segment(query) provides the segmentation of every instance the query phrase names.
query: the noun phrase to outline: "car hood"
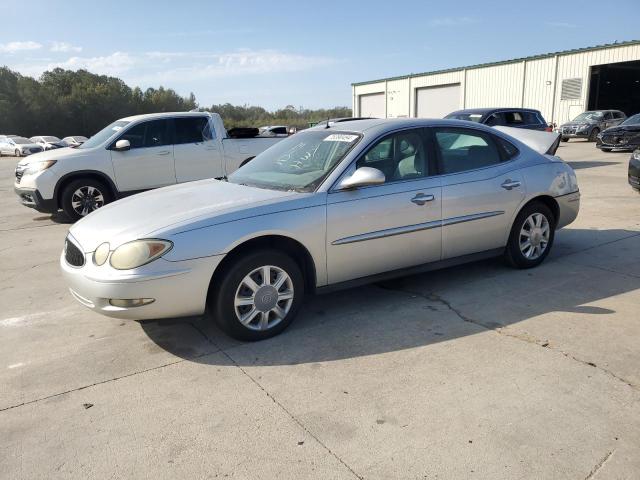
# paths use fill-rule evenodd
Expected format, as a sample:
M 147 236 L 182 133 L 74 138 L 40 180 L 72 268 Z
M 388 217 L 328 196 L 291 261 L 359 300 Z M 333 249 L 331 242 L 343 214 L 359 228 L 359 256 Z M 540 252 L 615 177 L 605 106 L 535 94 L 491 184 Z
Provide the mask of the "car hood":
M 633 133 L 640 132 L 640 125 L 621 125 L 619 126 L 611 127 L 603 131 L 603 133 L 610 134 L 623 134 L 628 132 Z
M 77 241 L 85 252 L 91 252 L 103 242 L 110 242 L 112 249 L 126 242 L 143 238 L 152 238 L 163 235 L 169 237 L 171 232 L 236 220 L 258 214 L 257 210 L 263 207 L 310 195 L 297 193 L 256 188 L 211 179 L 207 179 L 153 190 L 125 198 L 101 208 L 82 219 L 70 228 L 70 233 Z
M 57 149 L 39 152 L 29 156 L 21 160 L 18 165 L 22 166 L 37 162 L 52 160 L 59 160 L 73 156 L 74 157 L 79 157 L 88 155 L 91 150 L 89 149 L 84 150 L 66 147 Z M 32 145 L 43 147 L 40 145 L 34 144 Z
M 568 122 L 561 125 L 561 129 L 563 127 L 575 127 L 587 125 L 591 125 L 599 122 L 589 121 L 584 121 L 582 122 Z
M 27 148 L 42 147 L 38 144 L 34 143 L 29 143 L 27 144 L 16 144 L 17 147 L 21 149 L 23 148 Z

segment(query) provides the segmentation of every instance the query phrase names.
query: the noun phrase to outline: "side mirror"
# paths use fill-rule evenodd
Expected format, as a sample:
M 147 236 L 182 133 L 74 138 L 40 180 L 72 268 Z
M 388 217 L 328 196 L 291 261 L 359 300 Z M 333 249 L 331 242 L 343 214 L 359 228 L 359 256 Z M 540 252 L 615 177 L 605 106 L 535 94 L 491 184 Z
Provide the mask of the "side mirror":
M 123 139 L 117 141 L 113 150 L 118 151 L 125 151 L 130 150 L 130 144 L 129 140 Z
M 368 167 L 360 167 L 349 177 L 342 180 L 337 189 L 344 190 L 355 189 L 355 188 L 367 186 L 383 184 L 386 179 L 384 173 L 376 168 Z

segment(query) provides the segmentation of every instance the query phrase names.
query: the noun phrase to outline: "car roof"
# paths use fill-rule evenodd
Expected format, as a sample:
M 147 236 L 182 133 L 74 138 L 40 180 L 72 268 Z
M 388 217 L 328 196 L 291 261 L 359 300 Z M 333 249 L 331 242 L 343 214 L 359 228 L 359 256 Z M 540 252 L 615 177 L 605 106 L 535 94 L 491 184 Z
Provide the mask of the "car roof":
M 210 114 L 207 112 L 160 112 L 156 113 L 145 114 L 135 115 L 119 119 L 125 121 L 133 121 L 153 119 L 169 118 L 180 117 L 198 117 L 207 116 Z
M 346 121 L 331 125 L 328 128 L 330 130 L 376 135 L 379 133 L 386 133 L 392 126 L 399 129 L 406 128 L 416 128 L 434 126 L 464 127 L 469 128 L 483 129 L 489 132 L 494 132 L 494 129 L 478 123 L 461 120 L 447 119 L 411 118 L 392 118 L 390 119 L 378 119 L 356 120 Z M 308 130 L 313 130 L 328 129 L 326 126 L 314 127 Z

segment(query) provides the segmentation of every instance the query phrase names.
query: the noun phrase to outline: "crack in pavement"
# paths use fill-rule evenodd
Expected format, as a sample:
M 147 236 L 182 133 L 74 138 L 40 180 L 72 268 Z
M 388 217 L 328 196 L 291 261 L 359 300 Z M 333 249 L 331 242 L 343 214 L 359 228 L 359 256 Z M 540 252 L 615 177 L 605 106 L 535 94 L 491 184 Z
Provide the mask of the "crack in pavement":
M 428 294 L 403 289 L 377 285 L 380 288 L 387 290 L 421 297 L 429 301 L 440 303 L 452 312 L 463 321 L 476 325 L 501 335 L 539 346 L 562 354 L 566 357 L 584 365 L 595 368 L 630 387 L 635 391 L 640 391 L 640 387 L 628 380 L 603 367 L 599 366 L 592 362 L 581 359 L 561 349 L 550 346 L 549 342 L 544 342 L 539 339 L 527 335 L 509 332 L 505 330 L 508 326 L 502 326 L 496 327 L 468 317 L 441 296 L 432 292 Z
M 612 450 L 607 453 L 593 468 L 585 478 L 585 480 L 589 480 L 594 478 L 600 470 L 611 457 L 613 454 L 615 450 Z
M 226 350 L 221 348 L 201 329 L 190 321 L 190 325 L 208 341 L 212 345 L 219 349 L 219 353 L 223 355 L 249 379 L 254 384 L 279 408 L 306 433 L 312 438 L 351 473 L 356 479 L 363 480 L 364 477 L 360 475 L 338 455 L 333 451 L 301 421 L 294 415 L 280 402 L 259 382 L 231 357 Z

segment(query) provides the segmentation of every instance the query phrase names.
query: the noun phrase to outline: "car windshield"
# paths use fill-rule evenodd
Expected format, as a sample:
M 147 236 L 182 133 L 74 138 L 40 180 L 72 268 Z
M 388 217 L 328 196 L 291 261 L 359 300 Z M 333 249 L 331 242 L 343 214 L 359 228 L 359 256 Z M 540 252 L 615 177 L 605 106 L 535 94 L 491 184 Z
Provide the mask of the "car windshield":
M 119 120 L 114 122 L 97 133 L 90 138 L 85 142 L 78 147 L 80 149 L 84 149 L 93 148 L 98 146 L 102 144 L 118 132 L 130 122 L 127 121 Z
M 445 117 L 446 119 L 450 119 L 463 120 L 475 122 L 480 122 L 483 116 L 483 114 L 475 113 L 456 113 L 454 114 L 450 114 Z
M 593 122 L 597 121 L 602 120 L 603 116 L 603 112 L 598 112 L 589 111 L 579 114 L 578 116 L 574 118 L 573 122 Z
M 29 140 L 29 139 L 22 137 L 12 137 L 12 140 L 17 144 L 29 144 L 34 143 Z
M 43 136 L 45 137 L 41 137 L 47 142 L 60 142 L 60 140 L 58 137 L 52 136 Z
M 328 129 L 305 131 L 294 135 L 274 145 L 257 156 L 251 161 L 227 178 L 229 182 L 262 188 L 288 191 L 311 192 L 315 190 L 334 168 L 361 139 L 361 135 L 350 132 L 339 132 Z
M 640 114 L 635 114 L 625 120 L 621 125 L 636 125 L 640 124 Z

